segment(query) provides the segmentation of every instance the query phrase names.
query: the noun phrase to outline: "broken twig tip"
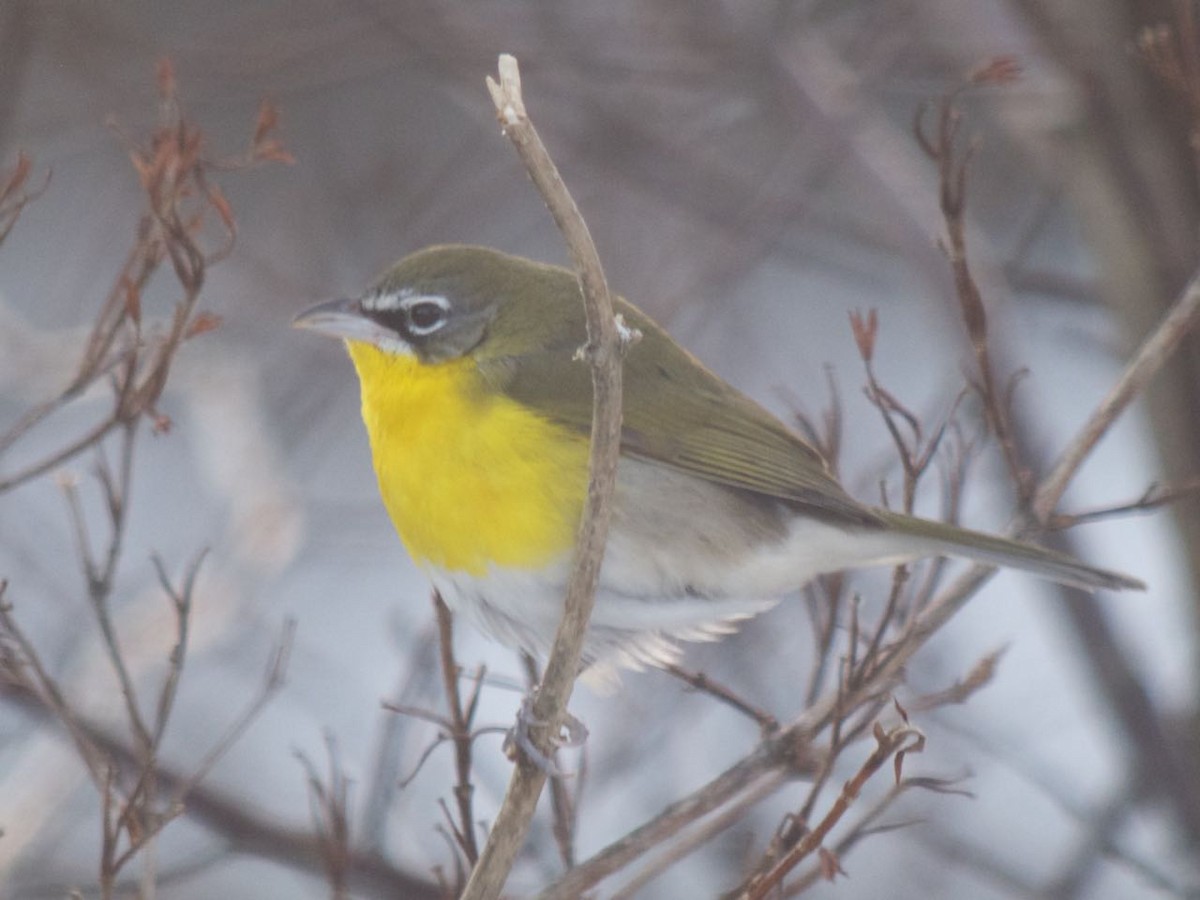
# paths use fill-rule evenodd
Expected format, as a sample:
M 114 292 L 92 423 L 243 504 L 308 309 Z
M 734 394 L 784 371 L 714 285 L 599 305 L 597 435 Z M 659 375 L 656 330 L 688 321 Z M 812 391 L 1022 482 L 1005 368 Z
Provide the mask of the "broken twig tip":
M 486 79 L 487 86 L 502 125 L 507 128 L 517 125 L 527 117 L 522 97 L 519 64 L 515 57 L 509 54 L 500 54 L 498 62 L 499 83 L 489 75 Z

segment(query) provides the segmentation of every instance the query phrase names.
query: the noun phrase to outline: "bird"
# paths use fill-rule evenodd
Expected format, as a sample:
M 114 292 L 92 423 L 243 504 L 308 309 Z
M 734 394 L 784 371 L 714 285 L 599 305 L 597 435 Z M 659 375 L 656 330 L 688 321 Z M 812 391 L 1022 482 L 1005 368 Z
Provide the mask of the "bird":
M 324 302 L 297 315 L 294 326 L 343 340 L 360 381 L 361 409 L 382 500 L 406 549 L 449 607 L 504 644 L 539 655 L 549 651 L 562 611 L 577 529 L 585 501 L 593 398 L 590 371 L 576 353 L 588 338 L 579 282 L 574 272 L 484 247 L 450 244 L 429 247 L 400 259 L 359 296 Z M 823 573 L 945 556 L 1027 571 L 1054 581 L 1090 589 L 1145 589 L 1141 581 L 1041 547 L 860 503 L 843 488 L 818 450 L 775 416 L 712 372 L 634 305 L 614 295 L 615 312 L 642 337 L 629 347 L 623 363 L 623 424 L 610 528 L 582 662 L 594 672 L 669 666 L 680 658 L 680 641 L 717 639 Z

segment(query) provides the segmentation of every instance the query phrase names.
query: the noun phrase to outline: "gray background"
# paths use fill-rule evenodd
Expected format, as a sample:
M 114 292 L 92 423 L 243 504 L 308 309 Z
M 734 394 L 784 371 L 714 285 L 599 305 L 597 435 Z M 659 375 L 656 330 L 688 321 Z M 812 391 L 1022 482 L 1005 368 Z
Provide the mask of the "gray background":
M 1195 191 L 1179 104 L 1150 79 L 1130 49 L 1139 25 L 1164 14 L 1152 4 L 1060 0 L 851 2 L 384 2 L 28 3 L 0 2 L 0 159 L 25 149 L 53 179 L 0 251 L 0 427 L 68 380 L 81 337 L 130 244 L 141 205 L 135 174 L 109 121 L 138 136 L 155 122 L 154 61 L 172 57 L 186 114 L 205 128 L 213 155 L 241 150 L 261 97 L 275 100 L 295 163 L 219 179 L 240 223 L 235 255 L 211 273 L 202 305 L 224 317 L 223 328 L 185 347 L 162 405 L 176 427 L 142 442 L 117 612 L 132 665 L 148 686 L 162 675 L 171 624 L 149 561 L 155 552 L 177 573 L 201 547 L 211 548 L 197 595 L 193 644 L 163 762 L 186 773 L 254 691 L 281 622 L 295 616 L 299 630 L 286 688 L 198 791 L 190 814 L 167 829 L 156 850 L 163 897 L 327 897 L 317 861 L 287 842 L 311 830 L 300 750 L 323 767 L 327 731 L 351 779 L 353 837 L 420 882 L 450 863 L 436 800 L 450 796 L 452 754 L 444 747 L 399 791 L 436 729 L 380 710 L 381 698 L 441 708 L 427 587 L 405 556 L 377 499 L 351 370 L 338 345 L 287 329 L 294 312 L 325 297 L 355 293 L 396 257 L 435 241 L 480 242 L 549 261 L 565 260 L 560 240 L 496 123 L 482 80 L 505 50 L 521 58 L 529 106 L 591 226 L 613 287 L 654 314 L 709 365 L 782 415 L 823 408 L 826 364 L 840 383 L 846 421 L 845 481 L 859 497 L 873 500 L 893 454 L 866 400 L 846 312 L 876 307 L 882 320 L 876 366 L 886 385 L 934 421 L 959 392 L 968 356 L 938 235 L 935 172 L 911 138 L 913 112 L 989 54 L 1017 54 L 1026 72 L 1019 84 L 968 98 L 969 128 L 984 139 L 971 179 L 970 238 L 1003 367 L 1030 367 L 1018 397 L 1042 461 L 1054 458 L 1195 264 Z M 975 799 L 911 794 L 889 817 L 918 824 L 870 839 L 842 861 L 851 877 L 813 889 L 817 897 L 1123 897 L 1160 895 L 1132 863 L 1099 852 L 1106 839 L 1180 883 L 1195 879 L 1194 853 L 1160 796 L 1140 794 L 1137 745 L 1098 688 L 1050 585 L 1002 574 L 918 658 L 907 674 L 912 695 L 948 686 L 989 650 L 1009 646 L 995 682 L 968 704 L 919 721 L 932 740 L 906 771 L 964 779 Z M 658 673 L 629 675 L 615 697 L 579 691 L 572 707 L 592 728 L 578 842 L 586 857 L 752 749 L 755 727 Z M 1079 556 L 1150 581 L 1147 595 L 1097 597 L 1158 716 L 1184 733 L 1195 714 L 1196 503 L 1178 511 L 1086 526 L 1073 537 Z M 0 706 L 0 894 L 55 897 L 94 882 L 99 802 L 59 729 L 8 704 Z M 50 476 L 0 497 L 0 569 L 19 617 L 90 718 L 121 736 L 119 695 L 98 651 L 59 490 Z M 1071 510 L 1136 498 L 1152 480 L 1194 473 L 1198 446 L 1195 347 L 1149 405 L 1138 406 L 1101 445 L 1063 504 Z M 785 716 L 798 713 L 809 660 L 805 610 L 787 602 L 718 646 L 692 646 L 686 658 Z M 798 784 L 761 803 L 745 820 L 646 887 L 640 897 L 711 896 L 731 886 L 805 788 Z M 964 516 L 977 527 L 1002 528 L 1013 507 L 1001 464 L 988 455 L 975 473 Z M 60 443 L 105 411 L 100 394 L 80 402 L 4 459 L 6 470 Z M 491 819 L 507 779 L 497 736 L 478 741 L 476 814 Z M 509 888 L 528 892 L 559 871 L 544 814 Z M 521 682 L 518 659 L 464 626 L 458 658 Z M 481 722 L 508 725 L 518 695 L 498 686 L 485 690 Z M 146 307 L 163 316 L 175 298 L 164 280 Z M 87 456 L 69 466 L 95 502 Z M 879 573 L 863 576 L 864 596 L 886 583 Z M 937 514 L 936 489 L 921 508 Z

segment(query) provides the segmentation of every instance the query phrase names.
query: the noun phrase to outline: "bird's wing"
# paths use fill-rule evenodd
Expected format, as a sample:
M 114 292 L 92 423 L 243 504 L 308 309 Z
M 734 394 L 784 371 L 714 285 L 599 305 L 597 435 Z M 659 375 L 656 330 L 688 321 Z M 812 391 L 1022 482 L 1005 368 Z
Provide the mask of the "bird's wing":
M 778 419 L 705 368 L 648 318 L 623 302 L 619 309 L 628 323 L 642 332 L 642 339 L 628 350 L 624 371 L 622 452 L 716 482 L 787 502 L 831 521 L 871 526 L 881 524 L 874 512 L 851 498 L 829 472 L 822 455 Z M 579 342 L 573 341 L 530 354 L 480 362 L 481 371 L 497 390 L 553 421 L 588 435 L 592 412 L 590 371 L 586 365 L 572 359 Z

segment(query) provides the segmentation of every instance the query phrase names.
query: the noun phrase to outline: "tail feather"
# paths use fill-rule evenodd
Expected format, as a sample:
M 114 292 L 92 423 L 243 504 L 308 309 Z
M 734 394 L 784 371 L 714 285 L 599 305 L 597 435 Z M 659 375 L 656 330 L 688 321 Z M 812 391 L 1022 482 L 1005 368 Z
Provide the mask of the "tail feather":
M 1088 589 L 1145 590 L 1145 583 L 1128 575 L 1087 565 L 1065 554 L 1019 541 L 969 530 L 945 523 L 916 518 L 884 510 L 876 510 L 881 519 L 891 528 L 913 540 L 913 556 L 942 555 L 968 559 L 983 564 L 1020 569 L 1060 583 Z

